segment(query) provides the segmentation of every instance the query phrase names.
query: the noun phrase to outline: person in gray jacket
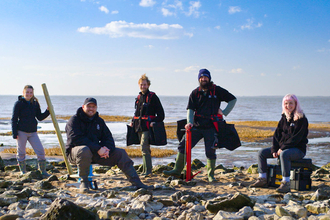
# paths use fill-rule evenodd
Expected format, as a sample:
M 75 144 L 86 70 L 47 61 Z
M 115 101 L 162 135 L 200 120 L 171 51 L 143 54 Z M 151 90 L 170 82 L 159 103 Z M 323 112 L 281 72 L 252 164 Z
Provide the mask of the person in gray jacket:
M 152 186 L 148 186 L 142 183 L 133 165 L 133 161 L 128 156 L 124 149 L 116 148 L 111 132 L 97 112 L 97 102 L 95 98 L 86 98 L 82 106 L 78 109 L 76 114 L 70 118 L 65 128 L 67 135 L 66 154 L 70 163 L 78 165 L 79 175 L 81 179 L 80 190 L 83 192 L 87 192 L 92 188 L 88 176 L 90 172 L 90 165 L 94 163 L 107 166 L 112 166 L 116 165 L 121 169 L 133 186 L 136 186 L 137 188 L 152 189 Z

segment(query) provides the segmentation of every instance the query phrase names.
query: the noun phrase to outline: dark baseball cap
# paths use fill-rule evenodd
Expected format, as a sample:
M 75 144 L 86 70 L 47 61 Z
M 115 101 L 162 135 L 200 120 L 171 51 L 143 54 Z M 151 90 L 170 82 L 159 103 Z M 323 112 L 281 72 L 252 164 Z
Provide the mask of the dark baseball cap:
M 97 102 L 95 98 L 89 97 L 90 98 L 86 98 L 83 105 L 87 105 L 91 103 L 95 104 L 96 106 L 97 104 Z

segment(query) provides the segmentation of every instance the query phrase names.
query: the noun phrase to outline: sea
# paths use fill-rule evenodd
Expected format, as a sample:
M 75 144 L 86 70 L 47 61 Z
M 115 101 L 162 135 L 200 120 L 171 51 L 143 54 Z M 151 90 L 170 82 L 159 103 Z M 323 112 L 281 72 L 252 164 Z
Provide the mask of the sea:
M 254 96 L 252 97 L 238 96 L 236 106 L 229 115 L 224 119 L 228 122 L 241 121 L 279 121 L 281 117 L 281 113 L 282 109 L 281 104 L 283 97 L 277 96 Z M 257 153 L 261 148 L 270 147 L 272 143 L 264 142 L 242 142 L 242 146 L 233 151 L 222 149 L 217 150 L 217 165 L 221 164 L 227 167 L 247 167 L 257 162 Z M 134 104 L 136 96 L 93 96 L 97 99 L 98 105 L 98 112 L 102 115 L 134 116 Z M 305 114 L 310 123 L 330 123 L 330 97 L 318 96 L 313 97 L 298 97 Z M 174 123 L 179 120 L 186 118 L 186 109 L 188 101 L 188 96 L 159 96 L 165 112 L 165 123 Z M 314 164 L 318 166 L 324 165 L 330 162 L 330 132 L 326 137 L 310 139 L 306 157 L 311 158 Z M 81 107 L 86 97 L 84 96 L 51 96 L 51 101 L 56 115 L 67 116 L 71 116 L 75 114 L 77 109 Z M 11 127 L 10 120 L 14 104 L 17 100 L 17 96 L 11 95 L 0 95 L 0 134 L 11 131 Z M 117 147 L 126 147 L 126 135 L 128 122 L 110 122 L 106 124 L 110 128 Z M 56 134 L 39 134 L 40 140 L 45 148 L 60 146 Z M 197 158 L 206 163 L 204 144 L 202 139 L 192 151 L 192 159 Z M 42 131 L 55 130 L 50 117 L 38 123 L 38 130 Z M 5 148 L 16 146 L 16 141 L 10 136 L 6 136 L 0 135 L 0 144 Z M 152 146 L 153 150 L 162 149 L 168 149 L 177 150 L 178 140 L 169 140 L 167 146 Z M 153 165 L 160 164 L 167 164 L 175 161 L 175 155 L 163 158 L 153 158 Z M 37 96 L 43 112 L 47 106 L 44 96 Z M 61 132 L 65 130 L 66 120 L 59 119 L 58 122 Z M 142 164 L 142 158 L 133 158 L 134 164 Z M 61 134 L 65 143 L 66 141 L 66 133 Z M 221 109 L 226 108 L 226 103 L 222 103 Z M 269 159 L 270 163 L 275 163 L 276 159 Z M 50 160 L 59 160 L 54 158 L 50 158 Z M 31 147 L 28 143 L 27 147 Z

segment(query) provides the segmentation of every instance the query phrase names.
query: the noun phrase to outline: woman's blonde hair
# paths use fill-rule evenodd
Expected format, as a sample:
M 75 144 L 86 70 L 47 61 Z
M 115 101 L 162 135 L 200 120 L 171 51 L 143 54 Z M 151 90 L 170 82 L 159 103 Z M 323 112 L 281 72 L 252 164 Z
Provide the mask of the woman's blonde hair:
M 28 89 L 32 89 L 33 91 L 33 96 L 30 100 L 31 103 L 34 101 L 38 102 L 38 100 L 34 95 L 34 89 L 32 85 L 26 85 L 23 90 L 24 91 L 26 91 Z
M 149 79 L 146 75 L 147 74 L 143 74 L 138 81 L 138 85 L 139 84 L 143 81 L 146 80 L 148 85 L 149 85 L 150 87 L 151 83 Z
M 282 101 L 282 114 L 285 114 L 287 119 L 287 121 L 291 120 L 292 114 L 293 116 L 294 121 L 296 121 L 304 116 L 303 111 L 300 105 L 300 103 L 296 95 L 292 94 L 288 94 L 286 95 L 285 95 Z M 293 112 L 291 113 L 286 110 L 284 105 L 285 101 L 289 101 L 287 100 L 293 100 L 295 103 L 295 108 Z

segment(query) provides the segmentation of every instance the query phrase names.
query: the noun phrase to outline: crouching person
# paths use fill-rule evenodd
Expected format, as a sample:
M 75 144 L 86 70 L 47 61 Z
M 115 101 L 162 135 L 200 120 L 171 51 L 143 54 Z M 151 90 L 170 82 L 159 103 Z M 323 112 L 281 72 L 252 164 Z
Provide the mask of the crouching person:
M 133 166 L 133 161 L 128 156 L 125 150 L 116 148 L 112 134 L 102 118 L 100 118 L 97 109 L 97 101 L 93 98 L 86 98 L 83 105 L 77 111 L 75 115 L 71 117 L 67 124 L 65 129 L 67 134 L 66 154 L 70 163 L 76 164 L 79 170 L 79 175 L 81 179 L 80 192 L 88 192 L 91 187 L 88 177 L 91 163 L 96 163 L 101 165 L 110 166 L 116 165 L 121 169 L 132 185 L 137 187 L 137 188 L 152 189 L 152 186 L 148 186 L 142 183 L 136 171 Z

